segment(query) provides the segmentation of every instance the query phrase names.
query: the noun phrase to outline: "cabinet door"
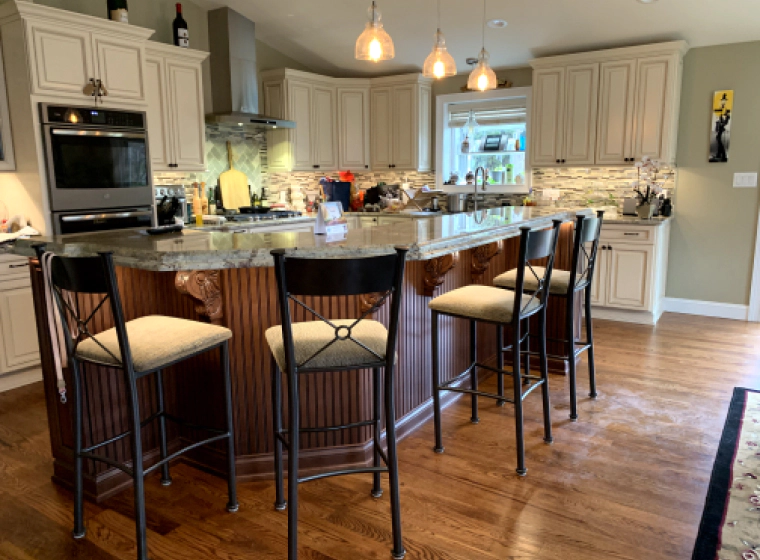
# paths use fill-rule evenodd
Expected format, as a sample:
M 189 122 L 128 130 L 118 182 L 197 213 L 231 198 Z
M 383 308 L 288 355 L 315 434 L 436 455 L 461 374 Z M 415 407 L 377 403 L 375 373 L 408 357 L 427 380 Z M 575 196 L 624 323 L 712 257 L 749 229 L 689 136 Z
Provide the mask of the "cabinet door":
M 91 34 L 86 31 L 42 25 L 36 22 L 30 24 L 27 30 L 31 49 L 34 54 L 31 71 L 33 79 L 33 93 L 63 95 L 86 98 L 83 91 L 90 79 L 97 78 L 94 63 Z
M 337 147 L 337 123 L 336 90 L 328 86 L 315 85 L 312 90 L 313 100 L 313 112 L 314 134 L 313 140 L 314 156 L 314 163 L 321 170 L 334 170 L 338 168 Z
M 172 152 L 172 143 L 170 113 L 168 105 L 168 95 L 164 60 L 160 58 L 146 58 L 145 86 L 147 107 L 147 121 L 151 161 L 153 171 L 170 170 L 169 164 L 173 163 Z
M 636 60 L 621 60 L 621 61 L 601 63 L 600 78 L 599 119 L 596 158 L 596 164 L 625 164 L 627 159 L 634 156 L 632 147 L 634 122 Z
M 418 112 L 417 121 L 419 124 L 419 131 L 418 138 L 419 144 L 416 165 L 416 170 L 422 172 L 430 171 L 432 168 L 432 146 L 431 140 L 432 134 L 431 127 L 432 89 L 428 86 L 419 86 L 418 91 L 418 101 L 416 108 Z
M 392 87 L 380 87 L 371 89 L 371 163 L 373 170 L 379 171 L 386 170 L 392 166 Z
M 288 172 L 292 170 L 290 138 L 290 131 L 286 129 L 268 130 L 266 134 L 267 138 L 267 149 L 268 169 L 272 172 Z M 264 104 L 263 114 L 277 118 L 288 118 L 284 80 L 264 82 L 262 87 Z
M 2 347 L 2 352 L 0 356 L 0 374 L 37 365 L 40 361 L 38 342 L 31 287 L 28 278 L 0 283 L 0 343 Z
M 177 60 L 166 59 L 166 71 L 168 86 L 168 104 L 170 108 L 173 145 L 173 155 L 174 163 L 178 166 L 173 170 L 205 170 L 205 117 L 203 99 L 201 65 L 185 63 Z
M 351 89 L 347 88 L 338 88 L 339 154 L 339 168 L 346 170 L 369 169 L 369 88 L 363 88 Z
M 393 133 L 392 138 L 392 162 L 394 170 L 417 170 L 417 150 L 419 139 L 418 135 L 416 102 L 417 94 L 415 85 L 406 85 L 393 87 L 392 110 Z
M 293 81 L 288 81 L 289 107 L 289 118 L 296 122 L 296 128 L 289 131 L 292 145 L 292 161 L 294 170 L 313 170 L 314 150 L 312 144 L 314 122 L 312 118 L 312 85 Z
M 534 71 L 533 82 L 533 111 L 531 125 L 531 161 L 534 166 L 549 166 L 561 164 L 563 150 L 564 128 L 565 82 L 565 67 Z
M 666 117 L 672 103 L 669 92 L 673 72 L 674 59 L 669 56 L 661 56 L 642 59 L 637 60 L 636 83 L 635 132 L 633 149 L 635 158 L 640 159 L 646 155 L 653 159 L 661 159 L 664 155 L 663 150 L 665 143 L 664 135 L 665 131 Z
M 566 75 L 565 138 L 564 137 L 563 163 L 574 165 L 593 165 L 595 158 L 597 123 L 597 105 L 599 78 L 599 65 L 595 63 L 567 67 Z
M 97 34 L 93 34 L 94 51 L 97 58 L 98 68 L 98 75 L 107 91 L 109 100 L 141 101 L 145 99 L 144 78 L 144 66 L 145 54 L 144 45 L 140 43 L 130 43 L 120 37 L 114 38 Z
M 615 243 L 607 252 L 609 261 L 608 269 L 609 271 L 607 287 L 606 306 L 642 310 L 651 310 L 650 300 L 654 247 L 651 246 Z
M 608 251 L 604 249 L 600 246 L 597 253 L 597 260 L 593 279 L 591 285 L 591 304 L 603 306 L 606 302 L 606 288 L 608 281 L 609 270 L 608 269 Z

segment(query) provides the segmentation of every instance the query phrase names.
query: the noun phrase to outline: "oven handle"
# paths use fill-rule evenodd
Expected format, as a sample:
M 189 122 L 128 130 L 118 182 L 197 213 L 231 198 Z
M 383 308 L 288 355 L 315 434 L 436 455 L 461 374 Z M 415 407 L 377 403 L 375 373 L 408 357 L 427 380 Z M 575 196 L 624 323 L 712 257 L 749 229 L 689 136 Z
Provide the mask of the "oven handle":
M 97 130 L 65 129 L 51 129 L 51 134 L 59 136 L 91 136 L 100 137 L 123 138 L 146 138 L 146 133 L 113 132 Z
M 134 212 L 108 213 L 104 214 L 78 215 L 69 215 L 60 217 L 62 222 L 75 222 L 92 221 L 104 219 L 119 218 L 125 218 L 147 216 L 152 216 L 152 211 L 136 211 Z

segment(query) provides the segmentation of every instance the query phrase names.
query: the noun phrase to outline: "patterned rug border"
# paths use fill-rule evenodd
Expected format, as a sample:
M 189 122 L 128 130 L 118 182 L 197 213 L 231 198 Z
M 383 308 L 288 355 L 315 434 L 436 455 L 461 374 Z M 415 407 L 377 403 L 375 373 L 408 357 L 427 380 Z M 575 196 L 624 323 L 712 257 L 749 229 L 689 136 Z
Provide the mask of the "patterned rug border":
M 692 560 L 716 560 L 728 501 L 728 494 L 732 484 L 732 468 L 735 458 L 744 417 L 747 393 L 760 393 L 760 390 L 756 390 L 747 388 L 735 387 L 725 422 L 711 476 L 700 526 L 693 553 Z

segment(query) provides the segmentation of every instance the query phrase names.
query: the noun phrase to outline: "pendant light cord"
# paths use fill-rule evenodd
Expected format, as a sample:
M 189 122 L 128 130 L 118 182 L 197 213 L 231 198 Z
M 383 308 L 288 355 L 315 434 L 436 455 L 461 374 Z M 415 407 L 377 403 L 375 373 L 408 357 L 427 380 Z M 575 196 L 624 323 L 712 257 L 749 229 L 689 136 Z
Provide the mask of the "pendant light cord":
M 486 0 L 483 0 L 483 12 L 482 33 L 482 48 L 485 49 L 485 38 L 486 16 Z
M 440 4 L 441 4 L 440 0 L 437 0 L 437 15 L 438 23 L 437 27 L 438 31 L 440 31 L 441 25 L 441 8 Z

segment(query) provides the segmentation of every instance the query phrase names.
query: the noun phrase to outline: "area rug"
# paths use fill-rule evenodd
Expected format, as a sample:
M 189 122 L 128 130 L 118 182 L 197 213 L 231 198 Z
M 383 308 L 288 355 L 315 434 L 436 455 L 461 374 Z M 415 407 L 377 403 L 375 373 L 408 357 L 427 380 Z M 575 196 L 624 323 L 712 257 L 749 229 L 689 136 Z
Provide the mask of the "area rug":
M 713 469 L 702 518 L 692 560 L 760 560 L 760 391 L 735 387 Z

